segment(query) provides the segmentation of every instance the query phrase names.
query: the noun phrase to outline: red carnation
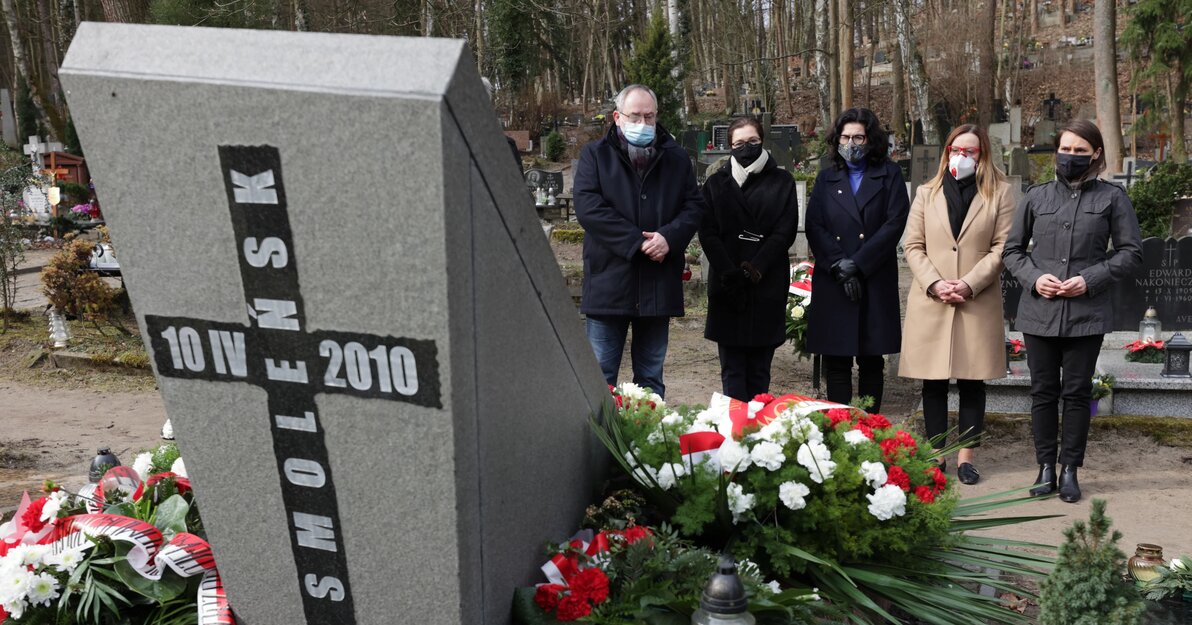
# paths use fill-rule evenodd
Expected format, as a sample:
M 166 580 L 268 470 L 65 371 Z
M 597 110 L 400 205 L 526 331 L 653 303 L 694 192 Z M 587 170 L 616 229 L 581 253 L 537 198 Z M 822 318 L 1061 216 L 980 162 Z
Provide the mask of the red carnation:
M 852 414 L 849 409 L 841 408 L 827 410 L 826 416 L 830 419 L 830 427 L 835 428 L 839 423 L 852 421 Z
M 910 480 L 909 476 L 902 467 L 895 465 L 889 468 L 887 472 L 887 479 L 886 484 L 892 484 L 897 486 L 904 491 L 910 491 Z
M 774 401 L 776 399 L 770 394 L 766 393 L 762 393 L 755 396 L 752 401 L 760 402 L 764 404 L 768 404 Z
M 601 569 L 594 567 L 589 567 L 574 575 L 568 582 L 573 596 L 577 596 L 589 600 L 594 604 L 602 603 L 608 598 L 609 588 L 609 579 Z
M 933 481 L 935 486 L 935 491 L 938 492 L 943 491 L 947 485 L 947 478 L 938 466 L 927 469 L 925 472 Z
M 534 601 L 543 611 L 548 612 L 552 611 L 558 606 L 560 594 L 565 590 L 564 586 L 557 584 L 544 584 L 538 586 L 534 597 Z
M 876 429 L 892 428 L 891 422 L 885 417 L 879 414 L 871 414 L 861 419 L 861 422 L 871 428 Z
M 35 533 L 39 532 L 48 524 L 40 519 L 47 499 L 43 497 L 31 503 L 23 514 L 21 519 L 31 533 Z
M 922 503 L 927 504 L 933 503 L 935 500 L 935 493 L 929 486 L 919 486 L 915 488 L 915 494 Z
M 874 434 L 873 429 L 863 423 L 859 423 L 853 426 L 853 430 L 861 431 L 868 439 L 873 440 L 874 438 Z
M 882 441 L 879 443 L 883 454 L 883 458 L 888 462 L 894 462 L 898 457 L 899 453 L 903 448 L 897 439 L 888 439 Z
M 581 597 L 574 593 L 562 597 L 558 603 L 556 618 L 560 621 L 573 621 L 588 615 L 591 611 L 591 606 L 585 598 Z
M 913 455 L 917 452 L 917 444 L 912 435 L 904 431 L 900 430 L 896 434 L 895 438 L 901 446 L 907 449 L 908 454 Z
M 634 525 L 627 528 L 619 533 L 624 539 L 627 544 L 632 544 L 644 538 L 646 538 L 652 535 L 651 530 L 647 527 Z

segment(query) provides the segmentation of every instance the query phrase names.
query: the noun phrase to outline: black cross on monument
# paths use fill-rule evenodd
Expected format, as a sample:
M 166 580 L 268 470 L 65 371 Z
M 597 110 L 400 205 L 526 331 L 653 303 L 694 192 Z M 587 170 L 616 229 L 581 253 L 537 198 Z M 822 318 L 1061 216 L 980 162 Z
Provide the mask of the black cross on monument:
M 1176 240 L 1172 239 L 1168 239 L 1165 245 L 1165 257 L 1162 266 L 1167 269 L 1177 268 L 1179 255 Z
M 937 157 L 933 156 L 928 146 L 920 146 L 918 149 L 919 155 L 916 159 L 922 167 L 919 168 L 920 174 L 915 182 L 917 184 L 921 184 L 931 179 L 933 174 L 931 167 L 937 163 Z
M 246 323 L 227 323 L 188 318 L 145 315 L 145 320 L 158 373 L 164 377 L 247 383 L 267 391 L 270 426 L 306 622 L 351 625 L 356 623 L 333 478 L 315 398 L 319 393 L 337 393 L 442 408 L 436 346 L 432 340 L 386 337 L 334 331 L 308 332 L 296 263 L 297 255 L 289 221 L 279 151 L 271 146 L 219 146 L 219 154 L 231 215 L 247 309 Z

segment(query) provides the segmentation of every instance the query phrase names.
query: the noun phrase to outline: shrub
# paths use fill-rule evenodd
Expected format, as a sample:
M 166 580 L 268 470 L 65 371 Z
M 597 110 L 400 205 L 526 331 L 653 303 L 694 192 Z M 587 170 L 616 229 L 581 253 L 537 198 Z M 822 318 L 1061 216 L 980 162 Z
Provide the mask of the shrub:
M 1192 164 L 1180 164 L 1173 161 L 1165 161 L 1157 164 L 1152 168 L 1138 181 L 1131 186 L 1128 193 L 1137 215 L 1143 237 L 1157 237 L 1164 238 L 1171 235 L 1171 221 L 1176 201 L 1182 197 L 1192 197 Z M 1179 236 L 1185 233 L 1174 233 Z
M 557 131 L 553 131 L 544 139 L 544 155 L 546 159 L 552 162 L 558 162 L 562 159 L 566 149 L 566 142 L 561 134 Z
M 1060 546 L 1055 568 L 1041 585 L 1040 606 L 1040 624 L 1045 625 L 1135 625 L 1140 623 L 1145 607 L 1136 590 L 1122 581 L 1122 573 L 1126 568 L 1126 556 L 1116 545 L 1122 534 L 1115 530 L 1111 532 L 1111 519 L 1105 516 L 1106 501 L 1094 498 L 1090 518 L 1087 524 L 1081 519 L 1064 531 L 1065 542 Z
M 577 244 L 582 244 L 584 237 L 584 231 L 581 229 L 555 229 L 552 233 L 552 239 L 560 243 Z
M 121 290 L 111 287 L 95 274 L 87 270 L 90 258 L 95 246 L 93 242 L 76 240 L 70 242 L 51 258 L 41 276 L 43 291 L 52 305 L 68 315 L 94 322 L 105 321 L 123 333 L 128 333 L 116 318 L 120 308 Z

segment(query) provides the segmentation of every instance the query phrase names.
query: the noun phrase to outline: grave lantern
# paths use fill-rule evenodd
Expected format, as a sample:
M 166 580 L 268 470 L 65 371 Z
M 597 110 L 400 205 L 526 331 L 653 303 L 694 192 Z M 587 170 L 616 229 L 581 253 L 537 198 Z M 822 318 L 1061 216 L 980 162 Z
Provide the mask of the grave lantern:
M 1192 352 L 1192 344 L 1182 334 L 1177 332 L 1164 344 L 1164 367 L 1160 375 L 1164 377 L 1192 378 L 1189 368 L 1189 357 Z
M 1147 343 L 1152 343 L 1161 340 L 1162 332 L 1162 324 L 1154 307 L 1150 306 L 1146 311 L 1139 325 L 1139 335 L 1138 340 Z
M 747 611 L 748 601 L 743 583 L 737 573 L 737 567 L 731 556 L 721 555 L 717 571 L 710 577 L 701 594 L 700 608 L 693 613 L 691 621 L 692 625 L 753 625 L 756 619 Z

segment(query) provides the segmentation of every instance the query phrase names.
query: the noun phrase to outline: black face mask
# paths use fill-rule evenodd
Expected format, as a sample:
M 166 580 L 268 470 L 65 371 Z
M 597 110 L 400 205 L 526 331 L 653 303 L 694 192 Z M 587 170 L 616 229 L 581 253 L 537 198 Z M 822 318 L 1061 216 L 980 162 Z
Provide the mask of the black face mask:
M 1056 158 L 1056 173 L 1065 180 L 1070 181 L 1078 180 L 1084 176 L 1091 166 L 1092 160 L 1092 155 L 1082 155 L 1063 153 L 1057 153 Z
M 739 148 L 732 148 L 731 153 L 732 157 L 743 167 L 747 167 L 754 163 L 760 156 L 763 149 L 760 143 L 756 145 L 747 143 Z

